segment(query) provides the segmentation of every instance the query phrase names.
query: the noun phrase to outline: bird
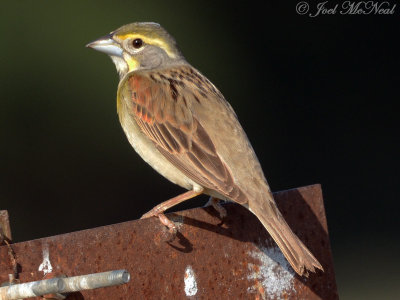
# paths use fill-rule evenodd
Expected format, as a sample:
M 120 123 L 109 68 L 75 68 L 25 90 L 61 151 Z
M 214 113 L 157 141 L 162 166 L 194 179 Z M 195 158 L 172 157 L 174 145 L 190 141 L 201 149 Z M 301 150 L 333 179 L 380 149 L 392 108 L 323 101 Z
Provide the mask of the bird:
M 209 195 L 214 204 L 220 201 L 232 201 L 249 209 L 261 222 L 280 249 L 296 273 L 305 276 L 319 269 L 323 271 L 323 267 L 297 236 L 293 232 L 279 211 L 256 154 L 232 107 L 213 83 L 198 70 L 188 63 L 179 49 L 175 40 L 161 25 L 153 22 L 136 22 L 123 26 L 88 44 L 87 47 L 108 54 L 115 65 L 120 79 L 117 92 L 117 111 L 121 125 L 130 144 L 145 162 L 170 181 L 182 187 L 187 191 L 158 205 L 141 217 L 144 218 L 156 217 L 172 231 L 176 229 L 174 223 L 164 215 L 164 211 L 177 204 L 201 194 Z

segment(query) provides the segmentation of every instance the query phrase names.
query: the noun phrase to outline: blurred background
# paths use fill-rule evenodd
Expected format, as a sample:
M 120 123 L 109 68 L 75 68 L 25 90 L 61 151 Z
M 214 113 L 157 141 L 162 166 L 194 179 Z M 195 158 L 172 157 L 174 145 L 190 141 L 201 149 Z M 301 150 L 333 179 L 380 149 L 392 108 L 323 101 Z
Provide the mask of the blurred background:
M 153 21 L 162 24 L 176 39 L 187 60 L 207 76 L 219 88 L 235 109 L 257 153 L 273 192 L 316 183 L 322 183 L 339 291 L 341 299 L 398 299 L 400 292 L 399 200 L 395 188 L 399 181 L 399 138 L 398 113 L 394 107 L 399 98 L 399 60 L 400 7 L 396 7 L 393 15 L 320 15 L 314 18 L 296 13 L 296 3 L 269 4 L 260 7 L 250 2 L 221 4 L 202 1 L 56 1 L 48 2 L 3 0 L 0 15 L 0 208 L 9 210 L 14 241 L 22 241 L 135 219 L 158 203 L 180 193 L 182 189 L 170 183 L 146 165 L 132 149 L 122 131 L 117 117 L 115 100 L 118 77 L 114 66 L 107 56 L 85 48 L 85 44 L 127 23 L 135 21 Z M 181 205 L 177 210 L 202 205 L 206 199 L 201 197 Z M 315 12 L 317 2 L 311 2 L 310 10 Z

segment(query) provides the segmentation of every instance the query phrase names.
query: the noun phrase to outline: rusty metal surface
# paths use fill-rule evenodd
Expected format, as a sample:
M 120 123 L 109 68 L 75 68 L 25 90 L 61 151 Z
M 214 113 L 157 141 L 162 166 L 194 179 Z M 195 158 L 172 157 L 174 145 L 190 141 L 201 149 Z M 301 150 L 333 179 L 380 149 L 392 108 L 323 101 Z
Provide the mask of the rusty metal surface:
M 321 188 L 318 184 L 296 189 L 275 193 L 275 198 L 281 211 L 292 228 L 315 255 L 325 269 L 325 273 L 310 274 L 309 278 L 301 278 L 294 273 L 272 240 L 259 222 L 250 212 L 236 204 L 226 204 L 228 215 L 223 225 L 212 207 L 200 208 L 169 214 L 167 215 L 177 223 L 179 230 L 177 237 L 172 243 L 165 243 L 167 231 L 156 218 L 133 221 L 20 243 L 13 245 L 20 271 L 19 277 L 21 282 L 33 281 L 63 274 L 70 276 L 106 271 L 114 269 L 127 269 L 131 275 L 131 281 L 126 285 L 72 294 L 68 299 L 263 299 L 338 299 Z M 12 266 L 6 249 L 3 245 L 0 249 L 0 283 L 8 280 L 8 273 L 12 273 Z

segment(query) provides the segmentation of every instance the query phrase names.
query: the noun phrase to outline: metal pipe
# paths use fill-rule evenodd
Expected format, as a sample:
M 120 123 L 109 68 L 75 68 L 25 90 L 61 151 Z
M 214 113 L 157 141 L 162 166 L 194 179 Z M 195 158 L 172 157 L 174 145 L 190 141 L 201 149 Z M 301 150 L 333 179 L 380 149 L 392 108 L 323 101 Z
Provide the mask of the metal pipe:
M 93 289 L 110 286 L 123 284 L 129 282 L 130 278 L 130 274 L 125 270 L 117 270 L 106 272 L 93 274 L 64 278 L 62 279 L 65 285 L 65 287 L 59 293 L 67 293 L 71 292 L 84 290 Z
M 0 300 L 4 300 L 23 299 L 33 297 L 41 296 L 47 294 L 56 293 L 60 290 L 62 290 L 65 288 L 65 284 L 61 278 L 54 278 L 50 279 L 31 282 L 6 286 L 0 288 Z
M 84 290 L 93 289 L 123 284 L 129 282 L 130 278 L 130 274 L 125 269 L 105 272 L 71 277 L 69 278 L 61 277 L 44 280 L 6 286 L 0 288 L 0 300 L 24 299 L 27 298 L 40 296 L 48 294 L 61 294 Z

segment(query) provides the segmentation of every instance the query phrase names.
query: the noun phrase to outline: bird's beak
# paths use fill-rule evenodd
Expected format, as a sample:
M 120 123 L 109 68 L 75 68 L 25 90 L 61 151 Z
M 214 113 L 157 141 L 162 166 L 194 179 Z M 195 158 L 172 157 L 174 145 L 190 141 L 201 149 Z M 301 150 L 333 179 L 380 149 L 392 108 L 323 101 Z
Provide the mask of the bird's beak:
M 113 39 L 111 34 L 109 34 L 94 41 L 86 45 L 86 47 L 88 47 L 98 51 L 102 52 L 111 56 L 115 56 L 122 57 L 123 53 L 123 51 L 119 44 Z

